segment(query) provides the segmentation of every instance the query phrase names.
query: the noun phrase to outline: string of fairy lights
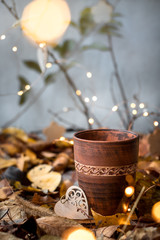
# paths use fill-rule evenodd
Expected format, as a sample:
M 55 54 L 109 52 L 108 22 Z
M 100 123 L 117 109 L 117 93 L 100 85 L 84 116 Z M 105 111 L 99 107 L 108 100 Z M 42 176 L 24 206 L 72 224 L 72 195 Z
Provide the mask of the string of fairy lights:
M 135 117 L 139 114 L 143 117 L 147 117 L 150 115 L 149 112 L 146 107 L 145 103 L 141 102 L 137 107 L 137 104 L 135 102 L 131 102 L 130 105 L 131 113 L 133 117 Z M 31 85 L 27 84 L 25 85 L 24 89 L 19 90 L 16 95 L 21 96 L 27 92 L 28 91 L 30 91 L 37 81 L 36 79 Z M 98 96 L 94 95 L 93 94 L 90 98 L 87 96 L 84 97 L 83 100 L 86 104 L 96 103 L 98 100 Z M 85 71 L 86 76 L 88 79 L 92 79 L 93 76 L 92 72 L 86 70 L 82 65 L 78 63 L 77 66 L 78 66 L 84 70 L 82 71 Z M 117 112 L 119 108 L 123 103 L 112 106 L 110 109 L 110 112 Z M 46 70 L 52 68 L 52 67 L 54 63 L 48 61 L 45 65 Z M 88 119 L 88 123 L 91 125 L 93 125 L 95 121 L 93 117 L 91 117 Z M 153 126 L 156 127 L 158 127 L 160 123 L 156 118 L 153 122 Z M 75 93 L 78 96 L 82 96 L 83 91 L 79 89 L 77 89 Z M 71 108 L 67 107 L 63 107 L 62 111 L 65 113 L 69 112 Z M 15 54 L 18 50 L 18 46 L 13 46 L 12 49 L 12 50 Z M 2 34 L 0 37 L 0 41 L 1 39 L 2 41 L 6 39 L 6 34 Z M 47 47 L 45 43 L 40 43 L 39 46 L 41 48 Z

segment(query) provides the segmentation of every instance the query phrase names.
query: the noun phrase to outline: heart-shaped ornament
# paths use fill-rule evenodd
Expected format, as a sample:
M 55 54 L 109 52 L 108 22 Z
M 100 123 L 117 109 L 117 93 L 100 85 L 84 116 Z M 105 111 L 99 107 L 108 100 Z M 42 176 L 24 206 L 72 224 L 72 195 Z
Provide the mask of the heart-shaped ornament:
M 85 194 L 83 190 L 80 188 L 76 186 L 71 186 L 67 191 L 65 195 L 61 197 L 61 198 L 55 205 L 54 209 L 55 213 L 59 216 L 68 218 L 73 219 L 88 219 L 89 212 L 88 207 L 88 202 Z

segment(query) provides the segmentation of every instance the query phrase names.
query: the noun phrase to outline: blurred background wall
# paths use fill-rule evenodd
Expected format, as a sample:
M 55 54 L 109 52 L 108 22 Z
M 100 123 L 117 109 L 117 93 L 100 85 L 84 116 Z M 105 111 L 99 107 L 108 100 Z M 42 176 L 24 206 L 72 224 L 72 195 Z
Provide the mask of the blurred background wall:
M 17 94 L 19 87 L 18 75 L 23 75 L 32 83 L 35 79 L 39 79 L 39 74 L 25 67 L 22 60 L 37 60 L 37 48 L 30 43 L 23 35 L 20 28 L 10 28 L 16 20 L 0 2 L 0 35 L 5 34 L 7 38 L 0 42 L 0 127 L 3 127 L 8 121 L 12 119 L 11 125 L 22 128 L 28 132 L 32 131 L 41 130 L 50 124 L 50 122 L 55 120 L 50 111 L 57 112 L 62 112 L 61 116 L 71 122 L 82 128 L 87 128 L 86 119 L 76 108 L 71 97 L 73 93 L 65 81 L 63 74 L 59 74 L 58 78 L 54 83 L 49 85 L 34 104 L 27 108 L 28 101 L 31 101 L 40 88 L 45 88 L 43 79 L 38 80 L 31 92 L 29 98 L 25 104 L 21 106 L 18 103 L 20 98 Z M 159 111 L 160 107 L 160 78 L 160 23 L 160 0 L 122 0 L 120 1 L 109 1 L 116 6 L 116 11 L 122 15 L 118 20 L 122 23 L 119 33 L 123 36 L 119 38 L 113 38 L 113 45 L 118 65 L 119 72 L 124 85 L 127 98 L 129 104 L 135 102 L 135 98 L 144 103 L 147 111 Z M 76 62 L 80 64 L 68 71 L 78 88 L 82 90 L 84 96 L 91 99 L 95 94 L 97 97 L 97 102 L 88 103 L 92 112 L 94 113 L 104 127 L 117 128 L 123 128 L 122 124 L 117 113 L 112 111 L 114 104 L 111 95 L 110 83 L 113 70 L 113 64 L 110 58 L 110 53 L 105 51 L 90 50 L 76 56 Z M 97 0 L 68 0 L 73 20 L 77 21 L 81 10 L 86 7 L 89 7 L 98 2 Z M 147 132 L 153 129 L 153 121 L 157 119 L 156 117 L 143 117 L 136 120 L 133 130 L 141 132 Z M 70 26 L 60 42 L 68 38 L 73 38 L 78 39 L 78 33 Z M 31 1 L 25 0 L 16 1 L 19 17 L 25 5 Z M 103 42 L 107 47 L 107 38 L 101 38 L 94 34 L 86 40 L 89 43 L 94 40 Z M 117 103 L 121 106 L 121 101 L 118 87 L 115 80 L 113 80 L 114 91 L 119 102 Z M 25 111 L 15 122 L 13 119 L 20 111 Z M 92 78 L 89 79 L 85 76 L 88 71 L 92 73 Z M 73 111 L 63 112 L 64 107 L 74 109 Z M 57 66 L 53 65 L 48 71 L 56 71 Z M 17 52 L 12 51 L 12 46 L 17 46 Z M 94 123 L 92 127 L 97 127 Z

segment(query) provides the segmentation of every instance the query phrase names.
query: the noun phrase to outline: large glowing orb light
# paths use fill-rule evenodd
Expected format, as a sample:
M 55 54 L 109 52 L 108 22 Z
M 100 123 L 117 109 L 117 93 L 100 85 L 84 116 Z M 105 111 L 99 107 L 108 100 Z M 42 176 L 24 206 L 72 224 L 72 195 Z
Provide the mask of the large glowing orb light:
M 58 41 L 62 36 L 66 30 L 70 22 L 71 18 L 70 11 L 68 6 L 65 0 L 35 0 L 31 2 L 24 8 L 21 19 L 21 27 L 24 33 L 28 38 L 34 42 L 38 43 L 36 44 L 44 43 L 48 45 L 56 45 Z

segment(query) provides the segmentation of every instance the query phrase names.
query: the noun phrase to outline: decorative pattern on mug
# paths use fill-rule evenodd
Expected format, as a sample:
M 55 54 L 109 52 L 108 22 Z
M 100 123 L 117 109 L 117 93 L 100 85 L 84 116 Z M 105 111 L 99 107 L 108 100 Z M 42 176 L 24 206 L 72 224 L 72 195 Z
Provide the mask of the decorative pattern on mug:
M 80 163 L 75 160 L 75 168 L 77 172 L 80 172 L 86 175 L 95 176 L 121 176 L 134 173 L 136 170 L 136 163 L 128 165 L 120 166 L 113 166 L 109 167 L 103 166 L 93 166 L 85 165 Z

